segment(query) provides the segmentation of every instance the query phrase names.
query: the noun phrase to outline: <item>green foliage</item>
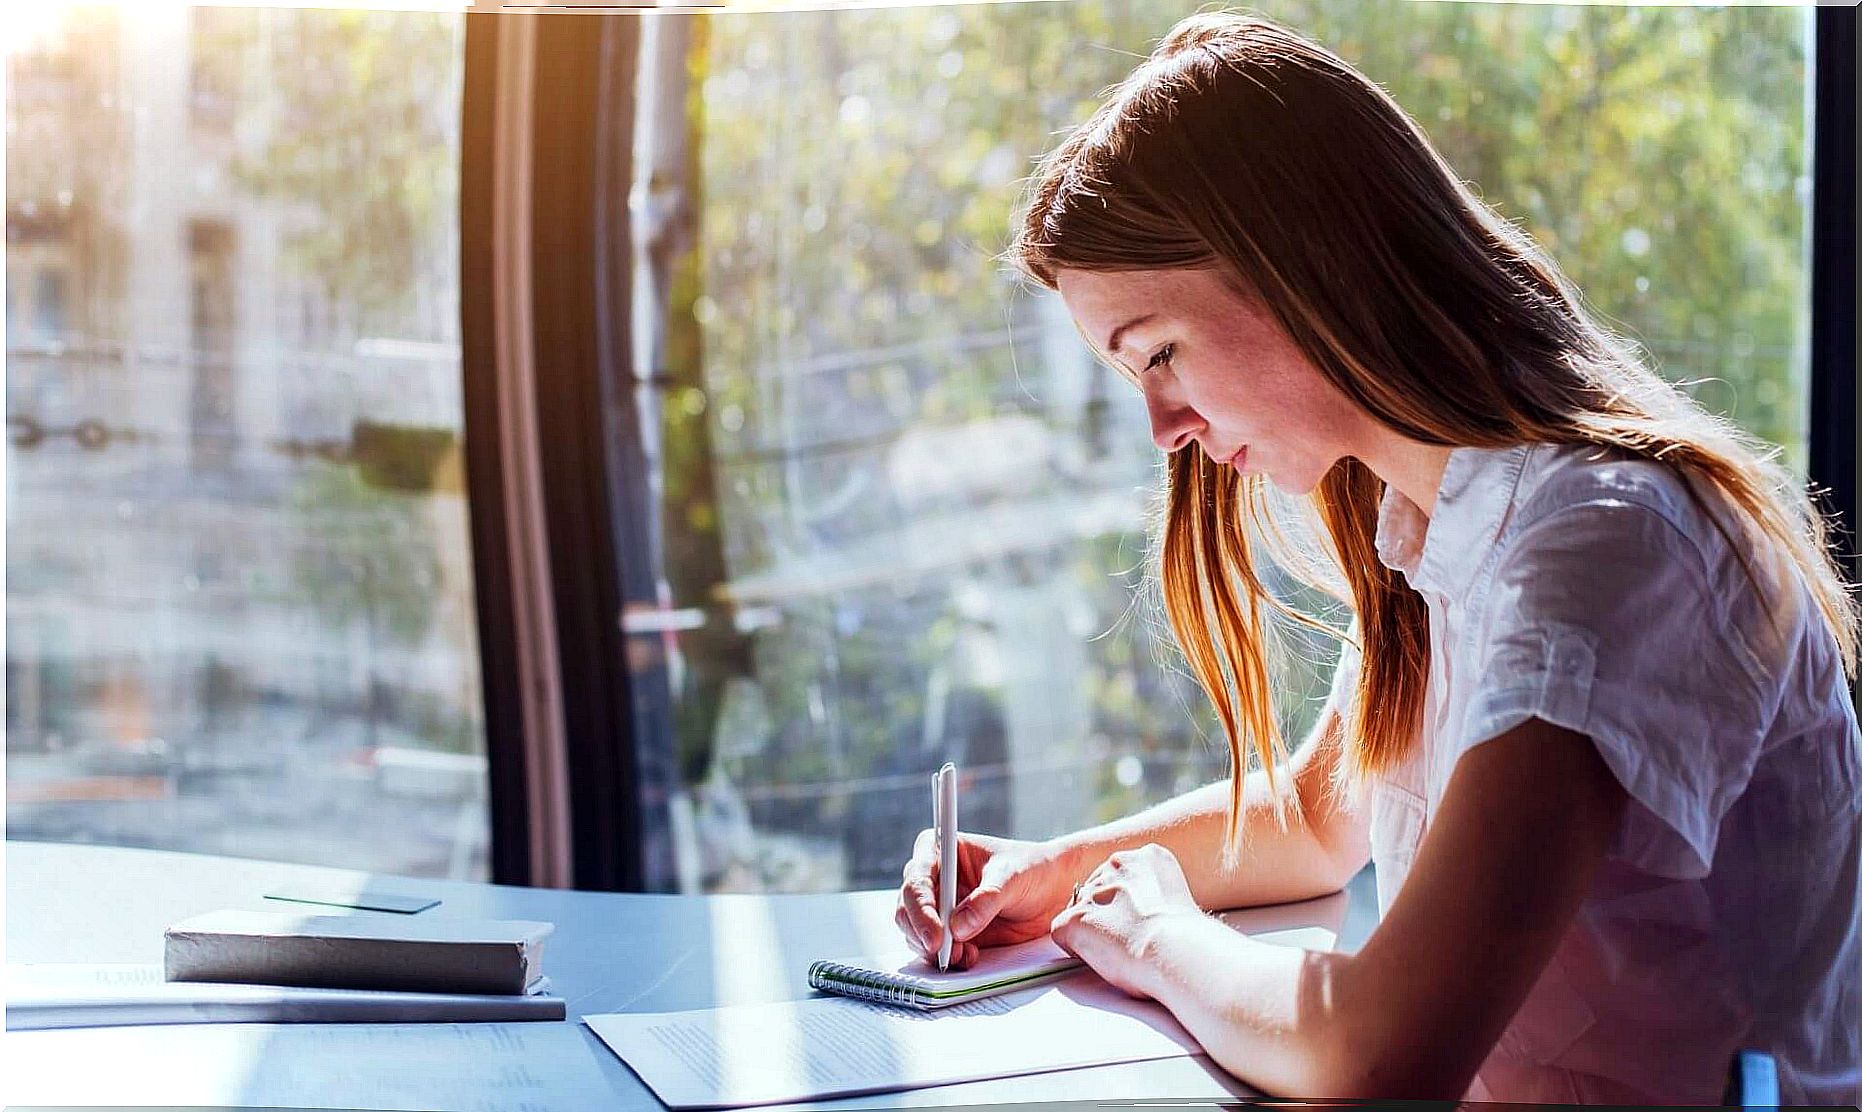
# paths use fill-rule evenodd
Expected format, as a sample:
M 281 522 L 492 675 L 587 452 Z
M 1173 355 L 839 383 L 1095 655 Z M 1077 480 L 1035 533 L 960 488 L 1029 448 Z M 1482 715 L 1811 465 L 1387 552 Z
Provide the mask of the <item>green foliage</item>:
M 1332 3 L 1317 18 L 1339 29 L 1323 39 L 1386 87 L 1417 118 L 1463 178 L 1546 247 L 1596 310 L 1645 347 L 1662 373 L 1677 381 L 1712 380 L 1698 390 L 1704 405 L 1729 414 L 1803 465 L 1803 392 L 1793 387 L 1802 359 L 1801 323 L 1808 278 L 1805 250 L 1805 12 L 1787 8 L 1540 7 L 1513 5 L 1403 5 L 1402 19 L 1363 27 L 1343 17 L 1361 6 Z
M 381 489 L 411 492 L 431 492 L 443 481 L 442 472 L 445 465 L 457 462 L 460 437 L 455 429 L 432 426 L 414 426 L 358 419 L 352 427 L 351 448 L 359 476 L 365 484 Z
M 318 462 L 301 474 L 288 502 L 300 536 L 310 539 L 293 550 L 292 580 L 299 599 L 333 627 L 361 621 L 373 636 L 378 630 L 404 645 L 414 645 L 426 636 L 436 612 L 440 570 L 424 496 L 377 488 L 364 481 L 356 467 Z
M 402 324 L 427 261 L 451 247 L 459 200 L 457 89 L 462 78 L 463 20 L 438 20 L 428 12 L 281 10 L 224 13 L 212 57 L 269 60 L 270 69 L 253 88 L 266 90 L 271 127 L 260 149 L 240 152 L 231 166 L 235 180 L 255 193 L 299 204 L 288 250 L 293 264 L 320 280 L 333 297 L 356 308 L 358 330 L 405 334 Z
M 1543 242 L 1599 311 L 1646 345 L 1671 377 L 1724 379 L 1706 398 L 1799 457 L 1803 422 L 1793 378 L 1804 295 L 1804 12 L 1787 8 L 1724 9 L 1411 3 L 1406 0 L 1302 0 L 1260 7 L 1331 47 L 1389 89 L 1479 193 Z M 717 315 L 707 339 L 717 389 L 757 420 L 774 421 L 804 387 L 777 369 L 809 358 L 915 339 L 950 339 L 1001 325 L 1010 299 L 992 259 L 1006 241 L 1019 182 L 1039 156 L 1190 7 L 1082 0 L 1066 4 L 983 5 L 717 18 L 705 100 L 707 297 L 730 313 Z M 990 411 L 993 368 L 962 360 L 983 382 L 946 378 L 917 395 L 917 406 L 943 420 Z

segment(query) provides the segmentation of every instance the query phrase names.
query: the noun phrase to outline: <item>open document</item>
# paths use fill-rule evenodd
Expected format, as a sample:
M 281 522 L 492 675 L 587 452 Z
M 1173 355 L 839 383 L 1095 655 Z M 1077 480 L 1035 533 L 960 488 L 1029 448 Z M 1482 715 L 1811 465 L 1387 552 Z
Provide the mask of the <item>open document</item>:
M 668 1013 L 592 1015 L 583 1020 L 672 1109 L 738 1107 L 879 1092 L 1097 1065 L 1200 1054 L 1196 1041 L 1157 1003 L 1133 999 L 1091 973 L 1082 973 L 1036 987 L 925 1012 L 839 997 Z
M 321 1024 L 218 1023 L 199 1025 L 111 1027 L 60 1031 L 8 1031 L 4 1037 L 6 1069 L 0 1069 L 0 1104 L 19 1106 L 166 1108 L 348 1108 L 384 1110 L 470 1110 L 474 1112 L 552 1112 L 613 1109 L 617 1100 L 597 1055 L 606 1056 L 580 1029 L 567 1023 Z

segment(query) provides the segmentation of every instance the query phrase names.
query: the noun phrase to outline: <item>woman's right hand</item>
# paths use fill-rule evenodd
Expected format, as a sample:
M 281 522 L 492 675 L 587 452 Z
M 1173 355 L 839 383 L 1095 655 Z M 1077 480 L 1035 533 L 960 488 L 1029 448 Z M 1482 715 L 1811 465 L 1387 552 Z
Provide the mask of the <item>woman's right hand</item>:
M 953 939 L 950 967 L 960 969 L 975 963 L 980 947 L 1005 945 L 1029 940 L 1048 933 L 1051 920 L 1070 902 L 1073 885 L 1078 879 L 1064 849 L 1053 842 L 1031 842 L 964 833 L 959 835 L 957 901 L 951 919 Z M 944 928 L 937 918 L 939 855 L 935 832 L 927 828 L 918 836 L 911 860 L 904 867 L 900 902 L 894 919 L 912 947 L 929 962 L 935 963 Z

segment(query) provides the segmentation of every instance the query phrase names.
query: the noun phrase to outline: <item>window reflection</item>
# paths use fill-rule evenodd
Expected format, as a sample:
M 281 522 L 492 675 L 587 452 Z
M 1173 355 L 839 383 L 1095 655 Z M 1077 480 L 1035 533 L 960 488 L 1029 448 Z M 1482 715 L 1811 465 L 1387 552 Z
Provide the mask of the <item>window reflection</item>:
M 486 876 L 486 778 L 460 448 L 456 203 L 462 26 L 457 16 L 129 5 L 56 10 L 7 53 L 7 821 L 10 836 L 191 849 L 418 874 Z

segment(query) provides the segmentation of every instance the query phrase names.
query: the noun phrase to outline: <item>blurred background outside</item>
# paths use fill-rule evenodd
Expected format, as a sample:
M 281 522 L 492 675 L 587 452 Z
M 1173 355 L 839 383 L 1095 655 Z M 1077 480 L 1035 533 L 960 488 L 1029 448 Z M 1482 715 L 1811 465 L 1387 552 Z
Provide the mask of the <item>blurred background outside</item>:
M 44 9 L 7 48 L 7 823 L 10 836 L 179 848 L 433 876 L 487 876 L 487 784 L 461 434 L 458 195 L 464 19 L 453 14 L 118 6 Z M 1174 660 L 1141 587 L 1147 514 L 1159 469 L 1140 398 L 1084 349 L 1056 298 L 1019 289 L 999 267 L 1022 177 L 1193 4 L 1076 1 L 683 18 L 642 143 L 679 131 L 690 172 L 639 183 L 631 200 L 667 284 L 642 370 L 661 390 L 654 467 L 674 726 L 660 745 L 681 769 L 670 830 L 685 890 L 818 890 L 889 885 L 927 815 L 927 773 L 948 758 L 965 768 L 965 828 L 1038 838 L 1115 816 L 1224 774 L 1227 755 L 1202 697 Z M 1644 346 L 1663 372 L 1803 463 L 1807 364 L 1807 62 L 1812 9 L 1574 7 L 1332 0 L 1255 6 L 1331 47 L 1390 90 L 1479 194 L 1536 235 L 1602 315 Z M 1279 707 L 1292 739 L 1310 727 L 1337 648 L 1310 638 L 1289 643 Z

